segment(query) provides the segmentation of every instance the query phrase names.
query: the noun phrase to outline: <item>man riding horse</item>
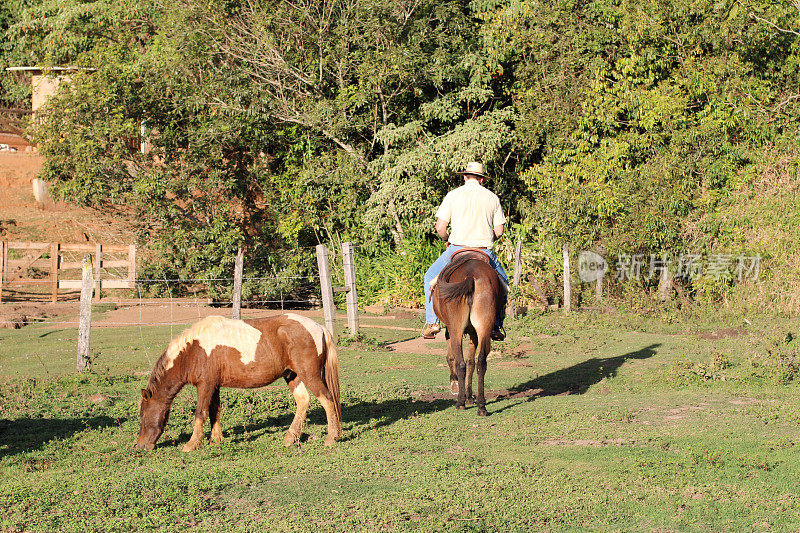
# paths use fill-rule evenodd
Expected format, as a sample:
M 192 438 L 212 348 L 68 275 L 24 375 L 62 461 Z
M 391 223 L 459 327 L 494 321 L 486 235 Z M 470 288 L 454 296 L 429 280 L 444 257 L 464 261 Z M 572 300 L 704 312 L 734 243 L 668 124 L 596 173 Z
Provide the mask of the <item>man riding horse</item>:
M 422 331 L 422 338 L 431 339 L 441 330 L 438 318 L 435 314 L 430 296 L 432 290 L 431 283 L 447 265 L 455 252 L 465 248 L 479 249 L 487 255 L 491 265 L 507 286 L 508 276 L 492 250 L 494 241 L 501 237 L 505 228 L 506 219 L 497 196 L 482 185 L 486 177 L 482 163 L 470 162 L 462 173 L 465 184 L 447 193 L 436 213 L 436 230 L 438 235 L 448 243 L 447 248 L 426 272 L 424 277 L 426 324 Z M 501 327 L 505 309 L 501 309 L 497 316 L 497 320 L 492 331 L 492 339 L 500 341 L 506 337 Z M 451 230 L 448 234 L 448 223 Z

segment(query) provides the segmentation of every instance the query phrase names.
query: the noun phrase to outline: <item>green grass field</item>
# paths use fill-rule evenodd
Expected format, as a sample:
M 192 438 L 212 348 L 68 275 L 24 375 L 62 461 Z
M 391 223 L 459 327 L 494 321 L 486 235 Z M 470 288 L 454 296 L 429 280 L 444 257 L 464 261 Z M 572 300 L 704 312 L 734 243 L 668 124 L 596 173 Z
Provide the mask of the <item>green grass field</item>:
M 74 376 L 76 331 L 39 325 L 17 330 L 0 330 L 0 530 L 5 531 L 173 531 L 194 528 L 209 531 L 427 530 L 458 531 L 586 530 L 663 531 L 800 530 L 800 390 L 795 381 L 798 347 L 796 321 L 771 317 L 720 321 L 674 316 L 645 317 L 573 313 L 524 318 L 510 324 L 510 337 L 490 359 L 486 386 L 497 394 L 488 401 L 489 418 L 479 418 L 474 407 L 457 412 L 449 395 L 443 348 L 438 356 L 389 352 L 383 343 L 413 337 L 408 331 L 365 330 L 377 340 L 341 348 L 344 439 L 332 449 L 324 448 L 324 412 L 313 400 L 303 444 L 285 449 L 282 440 L 293 415 L 293 400 L 282 382 L 260 390 L 222 390 L 224 443 L 188 455 L 179 451 L 191 432 L 194 391 L 187 387 L 177 399 L 166 431 L 154 452 L 136 452 L 131 448 L 138 430 L 137 401 L 150 366 L 169 339 L 170 327 L 93 330 L 94 373 Z

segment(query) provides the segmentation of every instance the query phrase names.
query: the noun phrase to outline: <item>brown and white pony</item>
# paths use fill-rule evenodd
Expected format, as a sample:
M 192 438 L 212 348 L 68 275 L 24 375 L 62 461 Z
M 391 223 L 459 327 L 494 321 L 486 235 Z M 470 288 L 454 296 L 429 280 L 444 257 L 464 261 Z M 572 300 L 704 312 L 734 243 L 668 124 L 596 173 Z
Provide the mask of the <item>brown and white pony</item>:
M 479 416 L 486 416 L 484 385 L 488 354 L 491 348 L 491 333 L 497 316 L 505 302 L 507 289 L 482 251 L 459 250 L 436 279 L 431 295 L 435 313 L 447 327 L 448 350 L 447 359 L 450 370 L 451 392 L 457 396 L 457 409 L 464 409 L 466 401 L 472 401 L 472 380 L 477 358 L 478 381 L 476 402 Z M 465 333 L 469 335 L 470 342 L 466 357 L 463 352 L 462 341 Z
M 135 448 L 152 450 L 164 430 L 174 398 L 187 382 L 197 387 L 197 405 L 195 413 L 193 434 L 183 448 L 186 453 L 202 446 L 204 421 L 210 416 L 212 444 L 222 441 L 219 387 L 251 388 L 265 386 L 282 377 L 287 381 L 297 403 L 297 411 L 285 439 L 287 447 L 299 440 L 310 401 L 309 391 L 318 398 L 327 415 L 328 434 L 324 444 L 331 446 L 341 435 L 341 411 L 338 372 L 338 357 L 335 343 L 329 331 L 309 318 L 290 313 L 275 317 L 249 320 L 234 320 L 211 315 L 194 324 L 172 341 L 156 362 L 146 388 L 141 390 L 140 429 Z

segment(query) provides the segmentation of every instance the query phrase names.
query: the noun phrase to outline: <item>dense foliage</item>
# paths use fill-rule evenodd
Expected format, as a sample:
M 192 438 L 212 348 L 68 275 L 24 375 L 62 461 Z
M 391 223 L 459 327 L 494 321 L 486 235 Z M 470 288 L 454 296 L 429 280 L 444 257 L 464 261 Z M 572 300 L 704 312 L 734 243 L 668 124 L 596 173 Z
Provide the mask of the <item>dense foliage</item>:
M 364 275 L 371 295 L 388 302 L 413 300 L 419 293 L 416 265 L 431 256 L 433 213 L 443 194 L 460 181 L 456 173 L 470 160 L 484 161 L 511 220 L 511 239 L 522 234 L 538 256 L 536 275 L 553 275 L 561 241 L 584 247 L 602 245 L 611 253 L 653 253 L 690 247 L 701 253 L 767 252 L 737 240 L 735 228 L 714 221 L 766 167 L 765 153 L 791 154 L 797 135 L 800 71 L 798 5 L 790 3 L 754 1 L 616 0 L 537 2 L 518 0 L 408 0 L 207 2 L 18 0 L 0 8 L 0 61 L 96 68 L 76 73 L 69 88 L 52 101 L 33 132 L 46 159 L 45 175 L 65 198 L 90 206 L 123 205 L 141 222 L 142 238 L 154 252 L 148 267 L 152 275 L 219 276 L 229 271 L 233 249 L 245 245 L 253 272 L 303 272 L 311 266 L 309 246 L 349 239 L 364 245 L 359 250 L 372 264 Z M 0 86 L 0 97 L 7 103 L 20 99 L 19 89 L 7 76 Z M 130 148 L 143 126 L 153 149 L 145 154 Z M 380 290 L 388 281 L 397 291 Z

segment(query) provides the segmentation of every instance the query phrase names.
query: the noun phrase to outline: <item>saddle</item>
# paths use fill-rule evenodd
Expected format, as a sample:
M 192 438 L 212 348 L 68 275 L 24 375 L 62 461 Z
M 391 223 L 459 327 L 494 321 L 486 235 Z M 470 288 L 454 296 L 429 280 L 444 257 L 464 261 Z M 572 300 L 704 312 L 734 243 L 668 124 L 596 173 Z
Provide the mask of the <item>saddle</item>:
M 475 259 L 480 260 L 489 265 L 492 266 L 490 258 L 484 249 L 465 247 L 454 252 L 451 257 L 450 261 L 443 271 L 430 282 L 431 288 L 435 287 L 443 273 L 448 279 L 452 271 L 455 264 L 471 259 Z M 502 288 L 507 295 L 510 291 L 509 286 L 498 276 L 498 280 Z
M 491 265 L 490 257 L 488 255 L 483 249 L 466 247 L 458 250 L 453 253 L 450 259 L 450 264 L 455 263 L 457 259 L 459 260 L 474 259 L 478 259 L 490 265 Z

